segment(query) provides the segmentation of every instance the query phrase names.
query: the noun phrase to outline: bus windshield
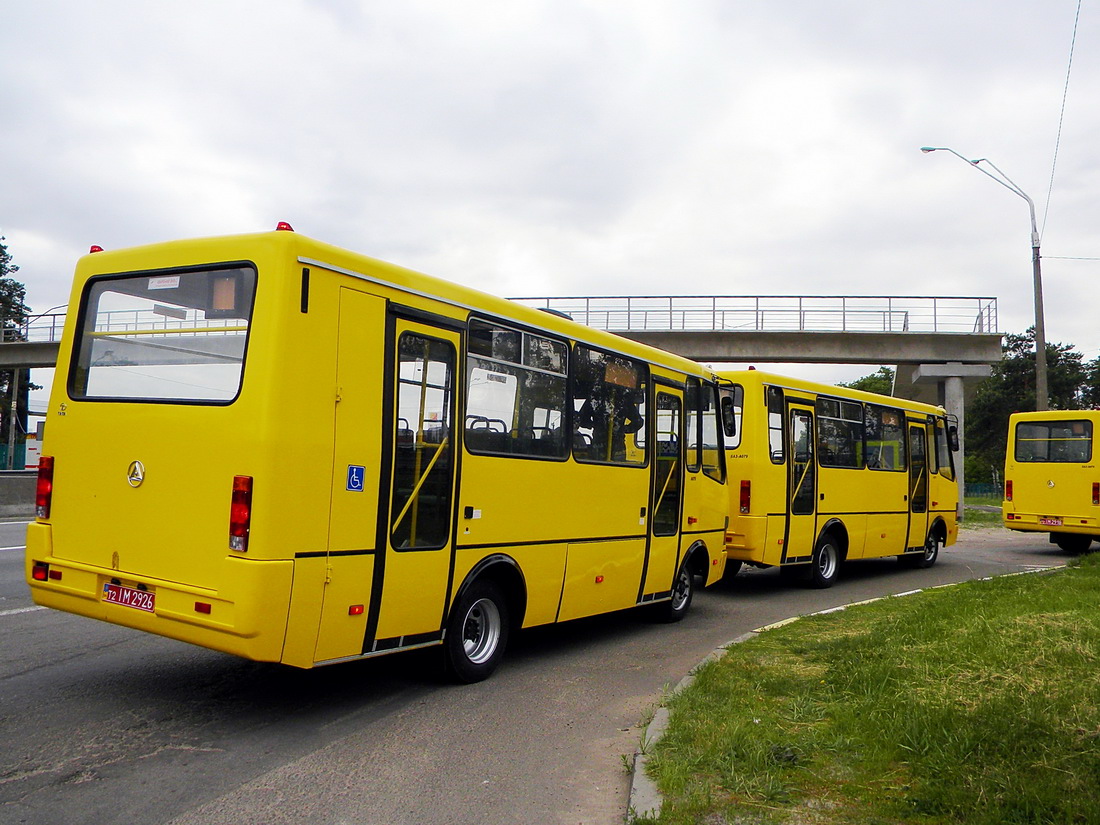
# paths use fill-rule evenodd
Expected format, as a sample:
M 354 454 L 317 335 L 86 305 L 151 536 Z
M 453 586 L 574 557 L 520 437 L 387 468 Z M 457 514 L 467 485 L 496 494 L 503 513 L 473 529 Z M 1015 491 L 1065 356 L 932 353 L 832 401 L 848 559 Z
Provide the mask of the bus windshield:
M 251 318 L 256 272 L 251 266 L 236 265 L 213 268 L 151 272 L 104 277 L 89 282 L 82 301 L 77 343 L 69 383 L 70 396 L 81 399 L 118 399 L 228 403 L 236 397 L 240 389 L 248 330 Z

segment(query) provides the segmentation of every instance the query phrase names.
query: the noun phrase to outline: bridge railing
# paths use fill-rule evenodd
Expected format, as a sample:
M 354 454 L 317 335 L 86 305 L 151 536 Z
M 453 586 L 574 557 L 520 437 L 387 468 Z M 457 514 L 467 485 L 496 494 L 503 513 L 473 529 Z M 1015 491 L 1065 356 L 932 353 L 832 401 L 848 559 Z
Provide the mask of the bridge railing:
M 205 334 L 232 334 L 238 330 L 232 328 L 235 322 L 212 319 L 199 319 L 193 314 L 167 315 L 163 312 L 128 310 L 103 312 L 97 320 L 97 330 L 103 332 L 115 332 L 148 329 L 155 330 L 187 329 L 192 333 L 201 328 Z M 0 329 L 0 342 L 41 343 L 55 343 L 61 340 L 66 315 L 62 313 L 34 316 L 29 322 L 20 326 Z
M 566 313 L 582 324 L 614 331 L 749 331 L 997 333 L 997 301 L 992 297 L 860 296 L 659 296 L 579 297 L 522 297 L 512 299 L 519 303 Z M 40 314 L 20 327 L 2 329 L 2 342 L 60 342 L 65 313 Z
M 0 342 L 34 342 L 51 343 L 60 341 L 65 321 L 65 313 L 53 313 L 34 316 L 28 323 L 15 327 L 5 327 L 0 330 Z
M 579 297 L 522 297 L 512 299 L 526 305 L 566 313 L 579 322 L 593 327 L 615 331 L 744 331 L 993 333 L 998 331 L 996 299 L 985 297 L 880 296 L 649 296 Z

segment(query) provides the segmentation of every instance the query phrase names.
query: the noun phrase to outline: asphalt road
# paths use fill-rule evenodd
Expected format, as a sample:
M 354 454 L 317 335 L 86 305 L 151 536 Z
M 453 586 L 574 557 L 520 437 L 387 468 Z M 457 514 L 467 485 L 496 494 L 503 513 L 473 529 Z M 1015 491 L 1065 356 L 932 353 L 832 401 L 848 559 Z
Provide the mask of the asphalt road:
M 618 825 L 626 812 L 629 784 L 626 757 L 634 751 L 645 716 L 662 694 L 716 647 L 751 629 L 789 617 L 861 600 L 933 585 L 1065 563 L 1067 557 L 1044 540 L 995 528 L 969 531 L 928 570 L 905 570 L 890 559 L 849 564 L 834 588 L 818 592 L 787 586 L 774 571 L 750 571 L 697 595 L 688 618 L 674 626 L 655 624 L 635 611 L 520 633 L 500 670 L 488 682 L 457 688 L 440 682 L 435 657 L 427 651 L 309 671 L 257 664 L 134 631 L 34 607 L 22 579 L 23 524 L 0 523 L 0 823 L 172 825 L 310 823 L 314 825 L 460 825 L 482 823 Z

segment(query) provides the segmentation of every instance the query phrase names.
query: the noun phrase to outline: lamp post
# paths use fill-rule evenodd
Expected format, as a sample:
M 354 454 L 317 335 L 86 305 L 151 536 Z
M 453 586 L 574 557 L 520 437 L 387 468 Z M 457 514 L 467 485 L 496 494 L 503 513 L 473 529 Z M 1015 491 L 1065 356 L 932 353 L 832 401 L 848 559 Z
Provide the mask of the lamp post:
M 1030 210 L 1034 298 L 1036 363 L 1035 371 L 1036 381 L 1036 409 L 1040 411 L 1047 410 L 1049 406 L 1045 332 L 1040 263 L 1040 241 L 1037 228 L 1034 204 L 1031 198 L 987 158 L 969 159 L 952 149 L 945 147 L 921 147 L 922 152 L 946 151 L 956 156 L 1025 200 Z M 985 163 L 996 171 L 995 175 L 978 164 Z

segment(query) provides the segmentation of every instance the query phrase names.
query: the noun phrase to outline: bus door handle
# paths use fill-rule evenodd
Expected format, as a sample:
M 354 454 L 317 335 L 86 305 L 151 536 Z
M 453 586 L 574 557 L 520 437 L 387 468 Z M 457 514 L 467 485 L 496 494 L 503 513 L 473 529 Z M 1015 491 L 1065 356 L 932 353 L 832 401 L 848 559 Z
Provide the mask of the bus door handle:
M 640 518 L 644 520 L 646 516 L 647 508 L 644 506 L 640 508 Z

